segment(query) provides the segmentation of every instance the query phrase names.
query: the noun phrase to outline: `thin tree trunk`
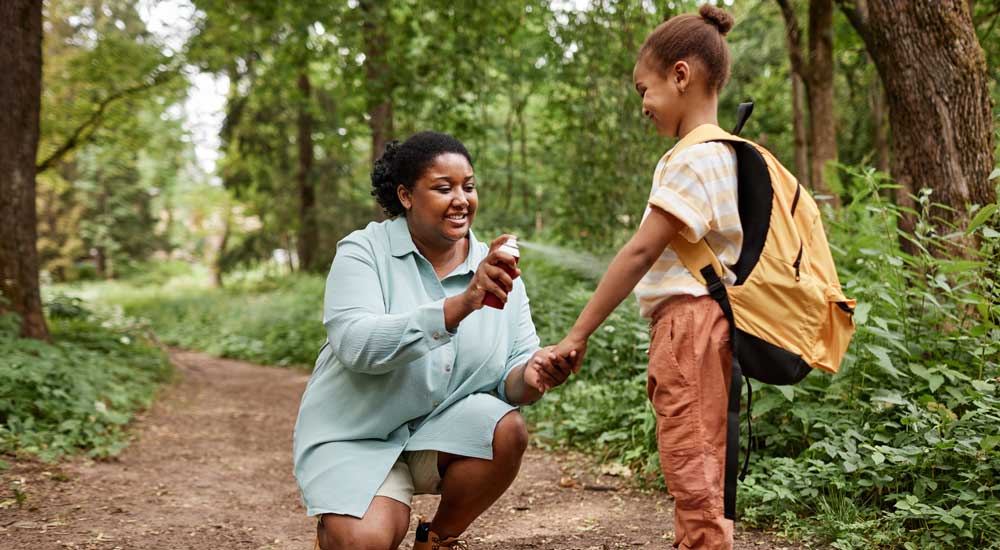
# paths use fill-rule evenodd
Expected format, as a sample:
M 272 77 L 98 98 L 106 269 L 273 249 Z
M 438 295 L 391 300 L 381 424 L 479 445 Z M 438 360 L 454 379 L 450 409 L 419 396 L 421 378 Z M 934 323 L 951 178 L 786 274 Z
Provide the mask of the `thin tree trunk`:
M 881 81 L 876 75 L 871 84 L 869 90 L 871 109 L 873 146 L 875 150 L 875 165 L 878 170 L 887 173 L 890 169 L 890 161 L 889 140 L 888 121 L 886 115 L 886 105 L 885 93 Z
M 502 208 L 505 213 L 509 210 L 514 192 L 514 130 L 515 104 L 513 94 L 510 96 L 511 103 L 508 110 L 505 122 L 504 131 L 506 146 L 505 165 L 506 163 L 506 191 L 503 198 Z
M 809 8 L 809 56 L 808 87 L 810 114 L 811 155 L 810 180 L 815 191 L 832 196 L 833 205 L 839 205 L 840 197 L 832 193 L 828 181 L 828 166 L 837 160 L 836 119 L 834 97 L 833 28 L 833 0 L 811 0 Z
M 805 96 L 802 78 L 796 72 L 791 72 L 793 120 L 794 140 L 794 159 L 795 173 L 798 179 L 803 182 L 809 182 L 809 156 L 805 106 Z
M 38 264 L 35 166 L 38 148 L 42 62 L 42 0 L 4 0 L 0 5 L 0 198 L 0 306 L 0 314 L 14 312 L 21 317 L 21 336 L 46 340 L 50 339 L 41 304 Z
M 967 223 L 966 208 L 969 203 L 984 205 L 996 200 L 988 178 L 993 165 L 992 105 L 985 54 L 977 40 L 967 2 L 963 0 L 943 0 L 935 2 L 910 2 L 903 0 L 868 0 L 867 15 L 841 0 L 841 7 L 864 40 L 885 86 L 891 127 L 891 171 L 895 180 L 910 190 L 933 189 L 932 200 L 950 207 L 934 209 L 935 223 L 942 234 L 951 232 L 950 225 L 964 227 Z
M 223 267 L 223 261 L 227 248 L 231 232 L 232 218 L 232 206 L 227 198 L 225 205 L 223 232 L 212 266 L 213 279 L 214 285 L 218 288 L 224 288 Z
M 393 110 L 392 95 L 393 85 L 387 59 L 388 43 L 388 35 L 386 27 L 388 23 L 389 3 L 385 0 L 363 0 L 360 4 L 364 19 L 363 23 L 367 101 L 370 127 L 372 135 L 371 160 L 373 164 L 380 157 L 393 134 Z M 376 200 L 374 210 L 376 219 L 384 219 L 384 214 Z
M 309 101 L 311 97 L 311 85 L 307 74 L 304 72 L 299 75 L 298 86 L 300 103 L 298 117 L 298 165 L 296 175 L 299 198 L 299 228 L 297 242 L 300 269 L 304 271 L 314 271 L 318 242 L 318 230 L 315 205 L 316 201 L 314 184 L 311 179 L 313 160 L 312 117 L 309 111 Z

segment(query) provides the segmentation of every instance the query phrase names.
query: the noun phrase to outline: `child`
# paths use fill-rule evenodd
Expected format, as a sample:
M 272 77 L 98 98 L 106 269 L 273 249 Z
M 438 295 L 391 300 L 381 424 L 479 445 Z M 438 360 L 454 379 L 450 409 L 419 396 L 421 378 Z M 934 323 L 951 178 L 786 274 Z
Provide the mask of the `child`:
M 556 352 L 567 357 L 576 350 L 574 368 L 578 370 L 590 336 L 634 287 L 642 315 L 652 320 L 647 392 L 657 416 L 657 439 L 664 476 L 675 503 L 675 547 L 700 550 L 731 549 L 733 524 L 723 514 L 723 488 L 726 442 L 726 417 L 731 368 L 728 321 L 705 287 L 688 272 L 669 245 L 676 237 L 695 243 L 704 237 L 724 267 L 723 283 L 733 285 L 736 277 L 730 268 L 739 258 L 743 237 L 738 211 L 736 157 L 731 145 L 711 141 L 689 147 L 656 167 L 652 189 L 641 227 L 614 259 L 597 290 Z M 681 138 L 702 124 L 717 125 L 718 97 L 729 76 L 730 57 L 724 37 L 734 24 L 731 15 L 719 8 L 704 4 L 697 14 L 679 15 L 659 25 L 647 38 L 638 55 L 633 75 L 644 116 L 651 120 L 660 135 Z

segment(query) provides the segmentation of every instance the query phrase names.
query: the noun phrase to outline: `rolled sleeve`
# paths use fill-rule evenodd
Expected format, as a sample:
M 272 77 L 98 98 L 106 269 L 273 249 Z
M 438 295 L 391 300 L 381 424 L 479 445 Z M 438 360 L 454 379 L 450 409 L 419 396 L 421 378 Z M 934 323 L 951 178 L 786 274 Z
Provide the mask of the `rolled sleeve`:
M 526 363 L 534 353 L 540 349 L 540 342 L 531 315 L 529 300 L 523 284 L 518 278 L 514 284 L 520 283 L 520 292 L 523 297 L 516 321 L 516 330 L 512 332 L 514 338 L 507 358 L 505 371 L 496 389 L 498 396 L 504 401 L 510 403 L 505 390 L 507 380 L 515 368 Z
M 676 217 L 685 226 L 680 231 L 681 236 L 690 242 L 697 242 L 710 232 L 713 217 L 712 204 L 706 184 L 696 163 L 701 162 L 705 152 L 704 145 L 711 147 L 715 144 L 702 144 L 693 146 L 681 152 L 667 163 L 658 167 L 654 177 L 653 187 L 648 202 L 650 207 L 656 207 Z

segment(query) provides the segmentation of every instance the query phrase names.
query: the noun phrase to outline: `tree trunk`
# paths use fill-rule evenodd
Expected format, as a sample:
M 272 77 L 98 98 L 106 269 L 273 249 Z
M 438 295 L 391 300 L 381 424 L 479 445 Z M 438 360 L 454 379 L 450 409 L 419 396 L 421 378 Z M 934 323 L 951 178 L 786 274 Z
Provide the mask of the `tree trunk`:
M 227 198 L 224 208 L 225 209 L 223 223 L 224 221 L 223 233 L 212 265 L 213 283 L 218 288 L 224 288 L 224 283 L 223 262 L 231 232 L 232 218 L 232 206 Z
M 836 119 L 834 96 L 833 29 L 833 0 L 811 0 L 809 7 L 809 56 L 808 87 L 810 115 L 810 138 L 811 152 L 810 180 L 813 188 L 816 192 L 832 196 L 833 205 L 839 205 L 840 197 L 832 193 L 828 180 L 828 165 L 837 160 Z
M 809 182 L 809 156 L 804 94 L 802 78 L 797 74 L 791 71 L 793 119 L 794 141 L 794 165 L 796 177 L 803 182 Z
M 800 180 L 807 182 L 812 189 L 822 194 L 832 195 L 824 177 L 826 164 L 837 157 L 836 131 L 833 92 L 832 29 L 832 0 L 811 0 L 809 7 L 809 55 L 807 60 L 802 54 L 802 33 L 795 10 L 789 0 L 776 0 L 781 10 L 785 26 L 787 46 L 792 77 L 793 111 L 795 125 L 796 157 L 796 173 Z M 802 93 L 804 93 L 808 116 L 808 129 L 802 128 Z M 839 205 L 839 197 L 833 196 L 834 205 Z M 797 88 L 805 88 L 797 92 Z
M 300 269 L 304 271 L 314 271 L 317 256 L 318 238 L 318 230 L 315 205 L 316 201 L 314 184 L 311 179 L 313 160 L 312 117 L 308 107 L 311 96 L 311 85 L 307 74 L 303 71 L 298 78 L 298 87 L 300 95 L 300 101 L 298 117 L 298 165 L 296 174 L 299 196 L 299 228 L 297 242 L 297 251 L 299 258 Z
M 942 234 L 951 232 L 950 225 L 964 227 L 967 222 L 967 204 L 974 203 L 984 205 L 996 200 L 988 179 L 993 163 L 992 105 L 985 54 L 977 40 L 967 2 L 960 0 L 943 0 L 936 2 L 912 2 L 904 0 L 868 0 L 866 15 L 840 2 L 850 21 L 859 31 L 875 63 L 886 90 L 891 130 L 891 169 L 894 179 L 903 186 L 915 190 L 933 188 L 932 200 L 950 207 L 933 209 L 934 223 Z
M 890 171 L 889 133 L 886 114 L 885 93 L 880 79 L 876 77 L 872 82 L 869 90 L 871 109 L 873 146 L 875 150 L 875 163 L 878 170 L 885 173 Z
M 14 312 L 21 317 L 21 336 L 46 340 L 50 339 L 41 304 L 38 264 L 35 166 L 38 146 L 42 65 L 42 0 L 4 0 L 0 5 L 0 198 L 0 286 L 0 314 Z
M 372 135 L 371 159 L 372 165 L 380 157 L 393 134 L 393 110 L 392 95 L 393 85 L 387 59 L 388 43 L 387 29 L 389 10 L 389 3 L 385 0 L 363 0 L 360 4 L 364 19 L 363 23 L 365 58 L 366 86 L 369 123 Z M 376 200 L 374 210 L 376 219 L 384 219 L 384 214 Z

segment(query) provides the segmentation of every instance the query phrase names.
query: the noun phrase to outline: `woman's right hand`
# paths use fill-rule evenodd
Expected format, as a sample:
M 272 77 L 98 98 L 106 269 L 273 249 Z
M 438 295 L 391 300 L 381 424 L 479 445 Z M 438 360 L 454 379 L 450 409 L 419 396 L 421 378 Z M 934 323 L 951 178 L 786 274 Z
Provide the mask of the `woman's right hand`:
M 514 235 L 504 234 L 495 239 L 491 244 L 489 255 L 481 262 L 463 296 L 463 301 L 470 312 L 481 309 L 488 292 L 494 294 L 505 304 L 513 287 L 513 279 L 520 275 L 516 260 L 513 256 L 499 250 L 502 245 Z M 514 274 L 513 278 L 510 273 Z

